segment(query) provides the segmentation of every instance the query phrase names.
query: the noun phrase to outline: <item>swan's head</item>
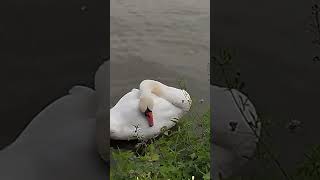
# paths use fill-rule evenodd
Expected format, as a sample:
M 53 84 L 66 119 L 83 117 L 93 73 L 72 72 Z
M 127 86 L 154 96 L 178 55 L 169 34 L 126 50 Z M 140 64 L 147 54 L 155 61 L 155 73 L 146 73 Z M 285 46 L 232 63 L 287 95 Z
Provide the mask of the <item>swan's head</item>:
M 183 110 L 188 111 L 190 110 L 192 104 L 192 100 L 191 97 L 187 91 L 183 90 L 182 89 L 182 93 L 184 98 L 183 100 L 187 103 L 181 103 L 183 104 L 182 107 Z
M 153 120 L 153 114 L 152 112 L 154 103 L 151 97 L 149 96 L 142 96 L 144 97 L 140 97 L 139 106 L 140 111 L 145 115 L 148 121 L 150 127 L 152 127 L 154 123 Z
M 192 101 L 191 97 L 187 91 L 179 89 L 179 90 L 175 92 L 178 92 L 174 94 L 173 99 L 172 104 L 178 107 L 184 111 L 186 111 L 186 112 L 190 110 L 192 103 Z

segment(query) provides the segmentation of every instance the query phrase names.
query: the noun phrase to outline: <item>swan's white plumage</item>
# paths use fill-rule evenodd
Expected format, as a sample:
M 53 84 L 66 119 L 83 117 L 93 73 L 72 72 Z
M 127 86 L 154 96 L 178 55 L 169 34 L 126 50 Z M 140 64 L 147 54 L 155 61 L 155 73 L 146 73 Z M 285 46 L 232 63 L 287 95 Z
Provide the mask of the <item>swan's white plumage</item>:
M 144 88 L 140 85 L 140 89 L 134 89 L 130 92 L 123 96 L 118 102 L 110 111 L 110 135 L 111 139 L 122 140 L 134 139 L 141 138 L 151 138 L 160 134 L 161 128 L 165 127 L 170 128 L 174 126 L 175 122 L 171 121 L 175 118 L 179 119 L 189 110 L 191 105 L 189 100 L 191 100 L 189 94 L 184 95 L 185 91 L 175 88 L 166 86 L 162 84 L 163 88 L 161 96 L 150 92 L 152 90 L 148 89 L 153 87 Z M 150 127 L 149 126 L 145 116 L 139 109 L 140 98 L 142 94 L 146 94 L 144 91 L 150 91 L 147 93 L 153 100 L 153 110 L 154 126 Z M 166 88 L 172 88 L 170 93 L 171 96 L 170 100 L 165 99 L 167 93 Z M 141 84 L 152 83 L 159 83 L 151 80 L 144 80 Z M 174 99 L 177 101 L 173 103 L 169 101 Z M 178 106 L 178 100 L 181 103 Z

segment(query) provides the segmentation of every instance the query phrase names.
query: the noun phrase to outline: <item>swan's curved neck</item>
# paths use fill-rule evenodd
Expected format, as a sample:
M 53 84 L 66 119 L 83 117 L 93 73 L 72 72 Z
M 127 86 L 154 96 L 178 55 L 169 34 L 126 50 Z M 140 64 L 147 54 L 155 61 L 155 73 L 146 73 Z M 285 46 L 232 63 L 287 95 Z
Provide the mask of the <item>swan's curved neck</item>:
M 180 101 L 187 98 L 182 95 L 183 94 L 181 89 L 173 88 L 175 87 L 170 87 L 161 83 L 157 81 L 151 80 L 144 80 L 140 85 L 140 91 L 141 95 L 140 97 L 150 96 L 151 94 L 152 93 L 157 96 L 166 100 L 174 105 L 180 107 L 178 108 L 182 108 L 186 105 L 182 105 Z
M 159 82 L 151 80 L 143 80 L 145 81 L 141 82 L 140 87 L 141 97 L 150 95 L 152 93 L 160 97 L 162 97 L 163 96 L 165 91 L 163 90 L 167 88 L 167 86 Z

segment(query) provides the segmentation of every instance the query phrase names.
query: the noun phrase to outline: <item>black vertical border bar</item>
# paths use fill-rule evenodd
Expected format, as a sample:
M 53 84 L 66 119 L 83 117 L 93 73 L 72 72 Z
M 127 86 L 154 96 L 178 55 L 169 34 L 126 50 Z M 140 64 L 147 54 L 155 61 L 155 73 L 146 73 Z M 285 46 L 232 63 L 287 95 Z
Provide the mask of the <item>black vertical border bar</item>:
M 110 135 L 109 137 L 110 131 L 110 99 L 110 1 L 104 1 L 106 2 L 106 6 L 105 14 L 106 24 L 103 24 L 106 29 L 105 28 L 106 42 L 106 53 L 103 58 L 103 62 L 106 63 L 106 69 L 105 73 L 106 78 L 105 79 L 106 81 L 105 86 L 106 84 L 105 90 L 107 91 L 106 93 L 106 97 L 104 97 L 106 102 L 106 109 L 103 113 L 103 118 L 105 118 L 105 120 L 101 122 L 97 122 L 97 140 L 98 150 L 99 152 L 106 164 L 106 173 L 109 180 L 110 178 L 110 156 L 109 152 L 110 148 Z
M 107 13 L 107 20 L 108 18 L 107 27 L 107 35 L 108 39 L 107 42 L 108 46 L 107 50 L 108 54 L 108 60 L 107 60 L 109 65 L 107 71 L 107 85 L 107 104 L 110 105 L 110 1 L 106 1 L 108 2 Z M 108 109 L 107 117 L 109 118 L 107 122 L 107 133 L 110 134 L 110 112 Z M 107 176 L 109 180 L 110 178 L 110 164 L 111 163 L 107 162 Z M 110 136 L 107 136 L 107 148 L 110 149 Z M 108 159 L 110 159 L 110 155 L 108 150 L 108 155 L 107 153 Z M 109 108 L 110 110 L 110 107 Z
M 212 90 L 213 82 L 213 66 L 212 59 L 214 58 L 213 41 L 213 5 L 213 1 L 210 1 L 210 62 L 209 60 L 210 66 L 209 64 L 210 70 L 210 107 L 213 107 L 213 99 L 214 101 L 213 92 L 213 88 Z M 214 109 L 210 108 L 210 115 L 211 119 L 210 126 L 210 132 L 211 136 L 210 140 L 211 144 L 210 149 L 210 162 L 211 160 L 210 167 L 210 176 L 212 180 L 214 180 L 213 173 L 214 175 L 214 170 L 213 161 L 215 157 L 214 158 L 213 149 L 213 134 L 212 132 L 214 123 L 213 120 L 213 110 Z
M 109 152 L 110 148 L 110 140 L 109 136 L 110 132 L 110 110 L 109 112 L 110 106 L 109 108 L 110 102 L 110 1 L 102 1 L 100 4 L 104 4 L 105 5 L 103 9 L 104 11 L 104 15 L 107 17 L 103 17 L 104 22 L 103 20 L 102 26 L 106 29 L 104 29 L 106 44 L 106 48 L 103 54 L 102 63 L 106 63 L 105 80 L 106 80 L 105 84 L 106 96 L 101 98 L 106 98 L 102 101 L 106 101 L 106 105 L 103 110 L 103 112 L 99 112 L 96 124 L 96 132 L 97 150 L 100 156 L 104 162 L 106 166 L 106 175 L 107 179 L 110 179 L 110 156 Z M 100 119 L 101 117 L 102 121 L 98 119 Z M 106 4 L 102 3 L 106 2 Z
M 106 18 L 108 19 L 107 26 L 107 30 L 108 36 L 107 34 L 108 40 L 108 44 L 107 48 L 108 54 L 108 63 L 109 65 L 107 71 L 107 77 L 109 77 L 105 79 L 107 79 L 107 104 L 110 106 L 110 1 L 108 1 L 107 14 L 108 17 Z M 108 109 L 107 117 L 109 118 L 108 120 L 107 127 L 107 131 L 108 135 L 110 134 L 110 112 Z M 110 178 L 110 162 L 107 162 L 107 176 L 109 180 Z M 110 136 L 108 136 L 107 137 L 107 148 L 110 149 Z M 108 159 L 110 159 L 110 155 L 108 150 Z M 108 108 L 110 109 L 110 107 Z

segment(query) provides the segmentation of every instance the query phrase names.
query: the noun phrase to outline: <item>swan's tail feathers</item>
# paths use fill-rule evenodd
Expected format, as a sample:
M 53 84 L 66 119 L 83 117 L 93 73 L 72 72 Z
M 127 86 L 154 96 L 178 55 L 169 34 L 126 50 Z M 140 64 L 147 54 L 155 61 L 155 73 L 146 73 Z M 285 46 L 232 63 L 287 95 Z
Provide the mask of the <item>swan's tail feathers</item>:
M 110 139 L 115 140 L 124 140 L 120 138 L 120 134 L 122 133 L 118 132 L 120 131 L 110 126 Z
M 90 88 L 82 86 L 75 86 L 73 87 L 69 90 L 69 94 L 76 95 L 76 94 L 87 95 L 94 93 L 94 92 L 95 91 Z

